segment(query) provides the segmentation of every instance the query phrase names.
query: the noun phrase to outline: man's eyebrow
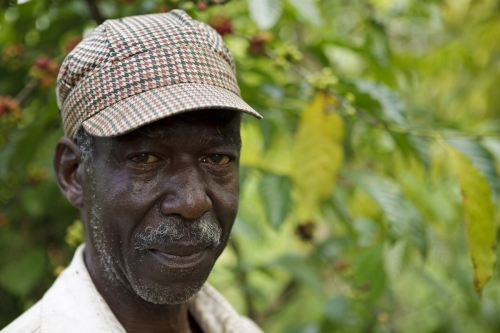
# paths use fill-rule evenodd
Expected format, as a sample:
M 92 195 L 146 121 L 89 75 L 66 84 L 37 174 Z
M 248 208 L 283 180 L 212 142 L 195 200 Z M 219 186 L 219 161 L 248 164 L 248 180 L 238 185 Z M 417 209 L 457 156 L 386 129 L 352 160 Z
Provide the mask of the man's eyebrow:
M 218 134 L 207 133 L 202 136 L 200 140 L 202 144 L 229 144 L 237 146 L 239 149 L 241 146 L 241 139 L 239 131 L 231 130 L 226 130 L 222 132 L 218 130 Z

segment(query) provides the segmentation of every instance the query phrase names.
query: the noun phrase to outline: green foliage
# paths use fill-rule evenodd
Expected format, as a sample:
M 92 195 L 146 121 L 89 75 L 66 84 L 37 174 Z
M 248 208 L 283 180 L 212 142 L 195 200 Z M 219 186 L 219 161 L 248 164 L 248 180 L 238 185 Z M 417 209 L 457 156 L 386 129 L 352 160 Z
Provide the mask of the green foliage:
M 259 186 L 260 194 L 262 197 L 268 221 L 273 227 L 278 228 L 285 220 L 292 206 L 291 193 L 292 187 L 292 183 L 289 177 L 270 174 L 266 174 L 262 178 Z
M 500 84 L 500 8 L 496 0 L 469 1 L 365 0 L 258 0 L 236 1 L 128 0 L 67 1 L 4 1 L 0 8 L 0 300 L 0 328 L 37 301 L 70 260 L 75 247 L 84 239 L 77 212 L 59 193 L 52 171 L 52 152 L 62 132 L 53 90 L 57 69 L 66 54 L 103 19 L 183 8 L 196 19 L 209 23 L 222 35 L 235 58 L 242 97 L 265 117 L 261 122 L 245 116 L 242 126 L 241 185 L 240 207 L 231 243 L 214 268 L 210 280 L 242 312 L 252 317 L 268 332 L 500 332 L 500 283 L 497 256 L 500 144 L 499 134 Z
M 28 251 L 19 256 L 17 260 L 9 263 L 0 271 L 0 284 L 8 291 L 18 296 L 24 296 L 31 291 L 43 274 L 45 263 L 45 255 L 42 250 L 36 250 Z
M 425 228 L 423 220 L 419 212 L 411 202 L 404 195 L 401 189 L 397 183 L 389 179 L 385 179 L 379 175 L 365 174 L 361 174 L 357 173 L 349 176 L 358 187 L 366 192 L 377 204 L 385 216 L 389 223 L 387 239 L 397 241 L 406 240 L 412 242 L 425 258 L 427 251 L 427 240 L 425 232 Z

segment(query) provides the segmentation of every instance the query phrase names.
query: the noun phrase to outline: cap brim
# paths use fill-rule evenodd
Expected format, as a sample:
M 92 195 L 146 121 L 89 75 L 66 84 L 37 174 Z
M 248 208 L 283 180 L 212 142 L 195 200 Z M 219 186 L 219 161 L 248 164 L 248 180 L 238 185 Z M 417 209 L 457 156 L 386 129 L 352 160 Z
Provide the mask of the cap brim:
M 237 95 L 230 91 L 216 86 L 188 83 L 162 87 L 143 92 L 120 101 L 85 120 L 82 124 L 86 131 L 95 136 L 106 137 L 119 136 L 156 121 L 170 116 L 186 112 L 204 109 L 218 109 L 240 111 L 254 116 L 261 119 L 261 115 L 252 108 Z

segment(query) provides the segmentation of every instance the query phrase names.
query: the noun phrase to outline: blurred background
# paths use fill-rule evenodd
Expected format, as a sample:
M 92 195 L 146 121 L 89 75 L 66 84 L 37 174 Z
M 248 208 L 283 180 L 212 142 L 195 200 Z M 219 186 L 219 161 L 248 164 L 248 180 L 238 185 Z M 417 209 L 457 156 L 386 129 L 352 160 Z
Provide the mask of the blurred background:
M 243 98 L 266 118 L 260 121 L 244 116 L 240 207 L 230 244 L 217 263 L 209 279 L 239 311 L 253 318 L 267 332 L 500 332 L 500 283 L 497 256 L 497 240 L 500 143 L 500 0 L 234 0 L 230 1 L 106 0 L 0 0 L 0 329 L 40 299 L 71 258 L 74 250 L 83 240 L 78 214 L 59 194 L 52 169 L 52 152 L 62 132 L 55 97 L 55 83 L 60 63 L 76 44 L 105 19 L 180 9 L 217 29 L 235 57 Z

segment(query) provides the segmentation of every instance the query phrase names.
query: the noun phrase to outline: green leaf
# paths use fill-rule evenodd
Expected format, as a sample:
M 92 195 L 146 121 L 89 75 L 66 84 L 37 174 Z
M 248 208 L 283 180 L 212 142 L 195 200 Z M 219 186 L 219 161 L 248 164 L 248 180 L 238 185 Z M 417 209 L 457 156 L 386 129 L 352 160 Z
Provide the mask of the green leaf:
M 325 93 L 320 92 L 302 114 L 292 150 L 292 176 L 297 193 L 298 217 L 304 219 L 310 218 L 318 208 L 322 200 L 329 196 L 334 186 L 337 175 L 343 161 L 343 149 L 342 142 L 344 135 L 344 122 L 337 110 L 337 100 Z
M 260 29 L 265 30 L 273 27 L 280 17 L 282 13 L 282 0 L 247 0 L 250 14 L 250 16 Z
M 317 4 L 314 0 L 287 0 L 295 9 L 299 16 L 305 19 L 309 23 L 316 26 L 320 26 L 324 24 Z
M 383 245 L 378 245 L 376 246 L 364 249 L 364 251 L 358 255 L 354 273 L 354 278 L 358 287 L 363 291 L 368 292 L 371 299 L 378 299 L 382 294 L 384 290 L 386 282 L 386 275 L 383 257 Z
M 0 284 L 11 293 L 21 296 L 23 296 L 30 292 L 37 282 L 43 273 L 45 265 L 45 253 L 40 249 L 36 249 L 24 253 L 15 258 L 0 271 Z
M 497 162 L 500 162 L 500 139 L 496 138 L 484 138 L 482 141 L 483 146 L 487 149 Z
M 485 176 L 477 166 L 464 154 L 455 148 L 448 145 L 448 150 L 451 156 L 452 162 L 459 181 L 462 194 L 463 211 L 470 254 L 474 271 L 474 280 L 476 291 L 480 293 L 492 275 L 496 259 L 497 237 L 497 230 L 495 222 L 495 208 L 491 198 L 491 189 Z
M 349 309 L 349 305 L 346 297 L 342 295 L 337 296 L 332 298 L 327 301 L 325 305 L 325 312 L 329 320 L 334 321 L 340 322 L 349 315 L 348 311 Z
M 378 101 L 382 108 L 382 117 L 386 120 L 393 122 L 397 124 L 403 124 L 406 122 L 405 117 L 405 105 L 396 94 L 392 92 L 389 88 L 382 84 L 377 83 L 364 80 L 356 80 L 354 83 L 359 92 L 365 93 L 369 95 L 370 97 L 376 101 Z
M 411 262 L 411 253 L 410 248 L 407 240 L 404 239 L 396 242 L 393 246 L 386 247 L 385 252 L 385 268 L 388 275 L 393 278 L 393 281 L 395 281 L 403 271 Z
M 424 167 L 428 171 L 430 167 L 431 162 L 428 139 L 423 137 L 394 132 L 390 132 L 400 150 L 405 157 L 414 156 Z
M 267 218 L 271 225 L 275 228 L 279 228 L 284 221 L 292 205 L 291 197 L 292 183 L 291 179 L 289 177 L 271 174 L 267 174 L 262 177 L 259 188 L 263 201 Z
M 321 282 L 318 278 L 318 273 L 314 265 L 307 261 L 299 257 L 291 255 L 287 255 L 279 259 L 276 264 L 284 268 L 295 278 L 306 285 L 318 291 L 322 291 L 322 286 Z
M 384 213 L 389 222 L 390 229 L 392 236 L 396 239 L 403 237 L 409 239 L 419 250 L 424 257 L 427 255 L 427 240 L 424 222 L 420 213 L 410 201 L 406 198 L 398 184 L 392 180 L 375 174 L 359 173 L 351 173 L 347 175 L 351 180 L 373 198 Z
M 492 195 L 493 200 L 495 200 L 500 192 L 500 178 L 496 168 L 494 158 L 490 152 L 478 141 L 476 140 L 458 138 L 456 139 L 448 139 L 447 142 L 457 149 L 469 159 L 473 164 L 487 179 Z

